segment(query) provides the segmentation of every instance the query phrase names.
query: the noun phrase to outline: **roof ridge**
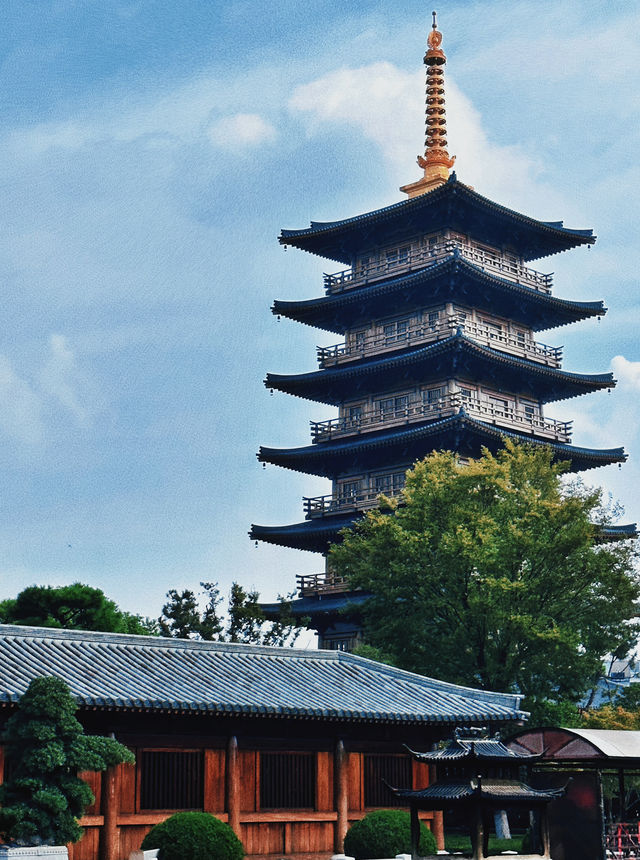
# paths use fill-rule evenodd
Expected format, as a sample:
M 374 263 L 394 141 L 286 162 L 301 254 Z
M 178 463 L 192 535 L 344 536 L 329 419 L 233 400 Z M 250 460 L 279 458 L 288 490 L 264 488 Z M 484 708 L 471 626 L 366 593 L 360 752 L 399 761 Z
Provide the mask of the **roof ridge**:
M 246 653 L 271 657 L 286 655 L 301 659 L 307 658 L 312 659 L 336 660 L 334 651 L 323 649 L 307 649 L 284 646 L 273 646 L 242 643 L 181 639 L 171 637 L 99 631 L 89 631 L 72 629 L 0 624 L 0 637 L 19 636 L 23 638 L 44 639 L 79 640 L 90 642 L 184 650 L 194 649 L 208 651 Z

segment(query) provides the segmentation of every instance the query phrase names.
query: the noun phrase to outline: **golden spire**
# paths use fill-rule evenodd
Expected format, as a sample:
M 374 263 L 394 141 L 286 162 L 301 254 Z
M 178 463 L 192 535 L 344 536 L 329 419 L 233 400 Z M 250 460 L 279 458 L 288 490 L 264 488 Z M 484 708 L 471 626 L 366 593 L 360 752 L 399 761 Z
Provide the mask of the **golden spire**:
M 444 66 L 447 58 L 441 48 L 442 35 L 437 28 L 436 13 L 434 10 L 432 28 L 428 36 L 428 46 L 424 58 L 424 62 L 427 69 L 426 94 L 426 132 L 424 156 L 418 156 L 417 163 L 424 171 L 424 175 L 419 181 L 403 186 L 400 190 L 412 197 L 425 193 L 446 182 L 449 176 L 449 169 L 454 165 L 455 157 L 450 157 L 447 151 L 445 98 L 444 97 Z

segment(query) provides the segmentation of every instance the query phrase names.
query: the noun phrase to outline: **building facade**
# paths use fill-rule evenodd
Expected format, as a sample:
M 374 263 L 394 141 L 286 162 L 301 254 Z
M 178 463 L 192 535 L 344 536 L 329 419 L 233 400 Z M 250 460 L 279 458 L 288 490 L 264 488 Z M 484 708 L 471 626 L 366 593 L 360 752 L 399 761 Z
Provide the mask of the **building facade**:
M 537 340 L 540 332 L 606 313 L 603 302 L 578 302 L 555 297 L 552 276 L 530 267 L 531 261 L 596 241 L 591 230 L 566 229 L 561 222 L 541 222 L 492 202 L 457 178 L 447 148 L 444 97 L 444 55 L 434 17 L 424 61 L 427 68 L 425 153 L 417 159 L 424 173 L 420 180 L 402 188 L 408 199 L 387 207 L 338 222 L 315 223 L 303 230 L 283 230 L 279 242 L 349 267 L 324 276 L 324 295 L 304 301 L 275 301 L 274 314 L 334 333 L 343 339 L 331 347 L 318 348 L 319 370 L 299 375 L 267 374 L 265 386 L 338 409 L 338 417 L 311 421 L 311 445 L 292 448 L 260 448 L 258 460 L 332 480 L 331 494 L 303 499 L 304 521 L 284 526 L 253 525 L 250 534 L 256 540 L 325 554 L 340 532 L 377 503 L 379 495 L 401 496 L 408 467 L 435 449 L 454 450 L 462 460 L 479 455 L 483 446 L 496 451 L 507 438 L 550 447 L 557 459 L 568 460 L 574 472 L 626 460 L 623 448 L 600 450 L 571 445 L 572 421 L 546 417 L 545 405 L 616 385 L 611 373 L 581 374 L 562 370 L 562 347 Z M 300 599 L 293 604 L 296 614 L 310 616 L 323 647 L 350 649 L 358 638 L 357 602 L 363 600 L 327 569 L 318 575 L 299 577 Z M 339 612 L 347 602 L 356 610 L 350 621 Z M 633 533 L 632 527 L 619 527 L 619 534 Z
M 423 788 L 430 780 L 429 766 L 411 760 L 402 744 L 431 744 L 450 735 L 457 724 L 486 723 L 495 729 L 524 720 L 519 696 L 477 691 L 427 678 L 347 654 L 114 634 L 0 625 L 0 731 L 33 677 L 55 675 L 65 680 L 78 704 L 78 718 L 89 733 L 112 736 L 132 749 L 137 763 L 85 775 L 97 799 L 81 822 L 86 835 L 70 849 L 71 860 L 126 860 L 153 825 L 179 810 L 207 810 L 233 827 L 249 856 L 304 854 L 317 860 L 340 852 L 347 827 L 372 809 L 397 805 L 382 781 Z M 441 820 L 435 812 L 423 815 L 443 845 Z M 0 745 L 0 779 L 3 773 L 3 751 Z

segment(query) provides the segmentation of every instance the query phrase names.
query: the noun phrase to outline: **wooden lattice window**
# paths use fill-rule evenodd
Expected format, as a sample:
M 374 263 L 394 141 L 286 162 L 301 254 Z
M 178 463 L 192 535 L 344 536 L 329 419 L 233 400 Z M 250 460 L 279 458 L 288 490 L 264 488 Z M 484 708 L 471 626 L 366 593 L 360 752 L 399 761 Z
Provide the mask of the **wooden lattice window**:
M 412 788 L 412 762 L 408 755 L 384 754 L 364 754 L 364 795 L 365 807 L 390 807 L 407 805 L 404 801 L 395 797 L 384 783 L 399 788 Z
M 202 810 L 204 805 L 204 755 L 202 750 L 140 750 L 137 757 L 139 777 L 139 798 L 138 809 L 143 810 Z
M 314 753 L 298 752 L 294 753 L 284 752 L 262 752 L 260 756 L 260 809 L 313 809 L 315 805 L 315 788 L 316 778 L 315 757 Z

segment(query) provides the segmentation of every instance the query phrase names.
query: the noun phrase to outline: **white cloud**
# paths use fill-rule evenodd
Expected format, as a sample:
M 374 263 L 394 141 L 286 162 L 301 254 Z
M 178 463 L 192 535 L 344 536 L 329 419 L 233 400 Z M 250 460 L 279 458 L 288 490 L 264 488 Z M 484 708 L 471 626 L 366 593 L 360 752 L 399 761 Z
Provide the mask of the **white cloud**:
M 630 361 L 621 355 L 616 355 L 611 362 L 611 367 L 620 387 L 640 391 L 640 361 Z
M 407 182 L 419 179 L 419 169 L 415 164 L 417 155 L 423 151 L 424 129 L 423 99 L 424 73 L 406 73 L 389 62 L 378 62 L 357 68 L 341 68 L 295 89 L 289 101 L 289 109 L 308 116 L 308 134 L 314 135 L 327 132 L 327 123 L 350 125 L 378 145 L 383 156 L 393 170 Z M 491 141 L 483 126 L 481 115 L 451 79 L 446 78 L 449 152 L 457 157 L 456 168 L 462 171 L 461 178 L 485 194 L 507 200 L 515 194 L 540 197 L 540 188 L 533 185 L 541 167 L 528 154 L 515 146 L 500 146 Z
M 219 147 L 232 150 L 239 146 L 252 146 L 273 140 L 276 136 L 275 128 L 258 114 L 241 113 L 224 117 L 213 124 L 208 130 L 208 136 L 212 143 Z
M 15 441 L 30 447 L 37 447 L 42 443 L 44 436 L 44 429 L 42 417 L 42 403 L 41 398 L 28 381 L 18 375 L 5 355 L 0 355 L 0 433 L 10 440 Z
M 73 351 L 69 347 L 64 336 L 53 333 L 49 340 L 48 352 L 40 369 L 32 373 L 19 373 L 6 355 L 0 355 L 0 436 L 30 450 L 41 449 L 53 441 L 68 422 L 60 422 L 59 413 L 71 415 L 75 426 L 85 428 L 90 424 L 90 409 L 82 403 L 80 392 L 83 382 Z
M 50 353 L 39 375 L 39 382 L 42 393 L 50 398 L 74 416 L 79 426 L 86 427 L 89 422 L 89 413 L 87 409 L 80 401 L 78 389 L 82 381 L 76 362 L 75 355 L 68 345 L 65 336 L 58 334 L 52 334 L 50 338 Z

